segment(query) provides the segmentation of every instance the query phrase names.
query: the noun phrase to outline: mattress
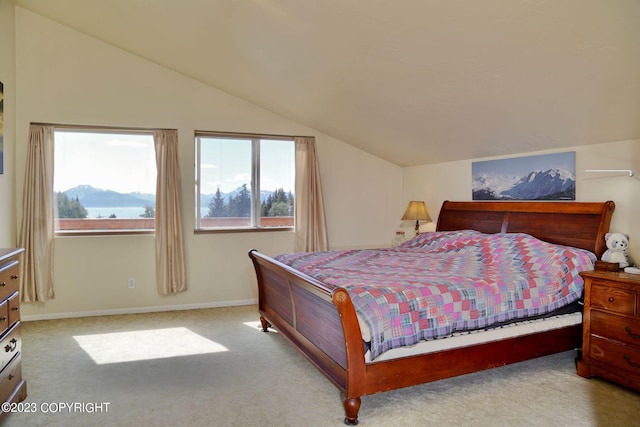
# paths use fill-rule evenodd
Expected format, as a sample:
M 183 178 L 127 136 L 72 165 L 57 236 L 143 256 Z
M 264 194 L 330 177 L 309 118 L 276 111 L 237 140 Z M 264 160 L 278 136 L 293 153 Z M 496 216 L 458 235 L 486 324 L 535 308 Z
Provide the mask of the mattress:
M 414 345 L 391 349 L 383 353 L 374 360 L 378 362 L 416 355 L 434 353 L 440 351 L 497 341 L 520 336 L 564 328 L 582 323 L 582 312 L 575 312 L 569 314 L 565 314 L 532 320 L 524 320 L 487 330 L 478 330 L 455 333 L 448 337 L 426 341 L 421 341 Z M 375 362 L 371 359 L 371 351 L 366 351 L 365 356 L 365 363 Z

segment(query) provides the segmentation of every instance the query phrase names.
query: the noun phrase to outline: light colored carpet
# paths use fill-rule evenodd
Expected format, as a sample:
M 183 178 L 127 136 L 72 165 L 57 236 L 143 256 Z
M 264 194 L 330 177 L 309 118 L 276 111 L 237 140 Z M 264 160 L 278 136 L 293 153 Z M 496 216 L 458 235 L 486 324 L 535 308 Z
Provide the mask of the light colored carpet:
M 338 390 L 279 335 L 260 332 L 256 306 L 29 322 L 23 324 L 23 375 L 28 384 L 28 402 L 36 412 L 9 414 L 5 426 L 161 426 L 174 425 L 197 426 L 342 426 L 343 410 Z M 575 351 L 555 355 L 492 370 L 414 387 L 363 397 L 359 418 L 362 426 L 619 426 L 640 426 L 640 394 L 597 379 L 587 380 L 576 375 L 574 361 Z M 108 410 L 89 412 L 90 404 L 108 403 Z M 80 408 L 70 411 L 57 403 L 77 404 Z

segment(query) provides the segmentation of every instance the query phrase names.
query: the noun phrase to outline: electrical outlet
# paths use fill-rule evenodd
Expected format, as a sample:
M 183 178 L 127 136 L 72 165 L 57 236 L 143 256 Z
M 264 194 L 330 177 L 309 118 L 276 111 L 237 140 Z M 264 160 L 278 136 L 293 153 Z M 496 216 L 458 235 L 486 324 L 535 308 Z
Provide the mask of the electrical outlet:
M 133 278 L 128 278 L 128 287 L 131 289 L 135 288 L 135 279 Z

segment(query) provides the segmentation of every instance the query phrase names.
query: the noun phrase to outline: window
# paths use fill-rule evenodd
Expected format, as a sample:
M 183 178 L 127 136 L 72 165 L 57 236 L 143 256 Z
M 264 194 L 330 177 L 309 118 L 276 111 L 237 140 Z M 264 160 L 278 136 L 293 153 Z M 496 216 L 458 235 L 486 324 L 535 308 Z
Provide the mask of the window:
M 55 128 L 54 133 L 54 202 L 57 232 L 103 232 L 141 230 L 154 230 L 156 175 L 155 151 L 152 131 L 120 130 L 98 130 L 83 128 Z
M 295 155 L 293 139 L 286 138 L 230 134 L 220 134 L 199 132 L 195 134 L 196 153 L 196 229 L 266 229 L 289 228 L 294 226 Z

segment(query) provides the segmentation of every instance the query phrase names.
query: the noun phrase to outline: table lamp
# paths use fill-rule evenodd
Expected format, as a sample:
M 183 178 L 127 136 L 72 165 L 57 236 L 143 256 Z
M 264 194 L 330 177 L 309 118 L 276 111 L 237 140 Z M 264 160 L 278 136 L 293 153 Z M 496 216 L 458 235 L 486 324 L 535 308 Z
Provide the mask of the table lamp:
M 404 220 L 415 220 L 415 235 L 419 234 L 419 230 L 420 220 L 425 222 L 432 221 L 427 210 L 425 202 L 419 201 L 410 201 L 406 210 L 404 214 L 401 219 Z

